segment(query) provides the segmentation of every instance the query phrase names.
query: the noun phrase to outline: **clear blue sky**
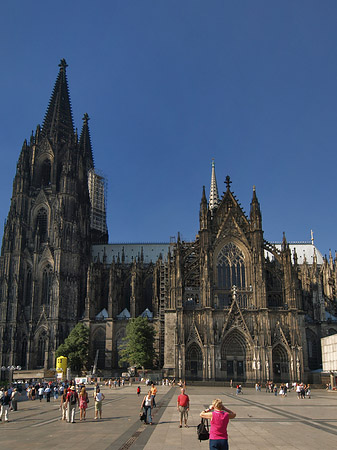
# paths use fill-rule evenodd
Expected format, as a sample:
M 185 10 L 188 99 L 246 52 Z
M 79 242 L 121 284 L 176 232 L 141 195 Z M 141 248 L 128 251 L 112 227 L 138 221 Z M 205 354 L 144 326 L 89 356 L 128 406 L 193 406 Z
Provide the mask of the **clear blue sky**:
M 170 0 L 38 1 L 11 0 L 2 3 L 0 14 L 0 94 L 1 171 L 0 184 L 0 218 L 2 225 L 8 213 L 17 160 L 23 142 L 43 119 L 58 71 L 59 60 L 65 57 L 75 126 L 81 129 L 83 113 L 88 112 L 96 168 L 108 176 L 108 225 L 111 242 L 165 242 L 179 231 L 184 239 L 193 240 L 199 228 L 199 205 L 204 184 L 208 195 L 211 173 L 211 159 L 215 158 L 219 190 L 223 193 L 226 174 L 232 178 L 232 189 L 248 214 L 254 184 L 261 205 L 265 238 L 271 241 L 280 241 L 284 230 L 289 241 L 310 240 L 310 229 L 314 230 L 316 244 L 323 254 L 337 248 L 336 166 L 337 162 L 337 2 L 333 0 L 314 1 L 228 0 Z

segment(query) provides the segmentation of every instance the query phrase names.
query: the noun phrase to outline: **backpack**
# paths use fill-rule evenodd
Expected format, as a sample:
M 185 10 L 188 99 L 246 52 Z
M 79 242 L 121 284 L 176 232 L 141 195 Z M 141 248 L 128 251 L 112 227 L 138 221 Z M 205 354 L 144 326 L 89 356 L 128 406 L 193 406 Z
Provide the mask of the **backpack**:
M 72 405 L 76 405 L 76 396 L 74 392 L 73 392 L 70 397 L 70 404 Z
M 199 440 L 200 441 L 209 439 L 209 430 L 208 419 L 203 419 L 202 417 L 201 422 L 197 427 L 197 436 Z

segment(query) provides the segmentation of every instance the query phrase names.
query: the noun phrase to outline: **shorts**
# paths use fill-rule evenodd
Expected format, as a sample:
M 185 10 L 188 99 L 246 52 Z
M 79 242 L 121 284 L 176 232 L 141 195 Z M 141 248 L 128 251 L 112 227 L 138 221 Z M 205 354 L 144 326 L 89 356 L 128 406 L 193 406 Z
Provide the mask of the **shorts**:
M 95 410 L 98 411 L 102 411 L 102 401 L 95 401 Z
M 184 420 L 187 421 L 188 415 L 188 413 L 187 406 L 179 406 L 180 416 L 180 420 L 181 422 L 184 418 Z

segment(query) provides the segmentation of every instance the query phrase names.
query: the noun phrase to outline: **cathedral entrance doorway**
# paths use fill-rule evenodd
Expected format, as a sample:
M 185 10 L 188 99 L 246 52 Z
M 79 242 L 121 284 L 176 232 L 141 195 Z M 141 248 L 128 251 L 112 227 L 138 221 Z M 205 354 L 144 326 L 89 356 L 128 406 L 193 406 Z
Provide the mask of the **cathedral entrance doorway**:
M 188 347 L 186 355 L 186 365 L 185 370 L 186 378 L 192 380 L 203 380 L 203 359 L 202 352 L 198 344 L 194 343 Z
M 281 344 L 277 344 L 274 348 L 272 352 L 273 364 L 273 381 L 277 383 L 290 381 L 289 378 L 289 363 L 288 354 L 285 348 Z
M 244 338 L 240 332 L 234 331 L 227 336 L 223 344 L 222 349 L 222 367 L 225 373 L 223 377 L 227 380 L 241 381 L 241 382 L 245 381 L 246 377 L 246 369 L 245 365 L 246 355 L 246 343 Z

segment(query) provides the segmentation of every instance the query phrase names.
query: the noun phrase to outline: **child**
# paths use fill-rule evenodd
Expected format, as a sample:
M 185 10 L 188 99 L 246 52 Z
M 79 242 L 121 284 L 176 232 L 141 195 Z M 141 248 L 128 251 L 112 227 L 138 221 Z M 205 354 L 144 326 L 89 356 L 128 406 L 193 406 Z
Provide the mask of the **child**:
M 137 389 L 137 396 L 139 397 L 141 390 L 140 386 L 138 386 Z

